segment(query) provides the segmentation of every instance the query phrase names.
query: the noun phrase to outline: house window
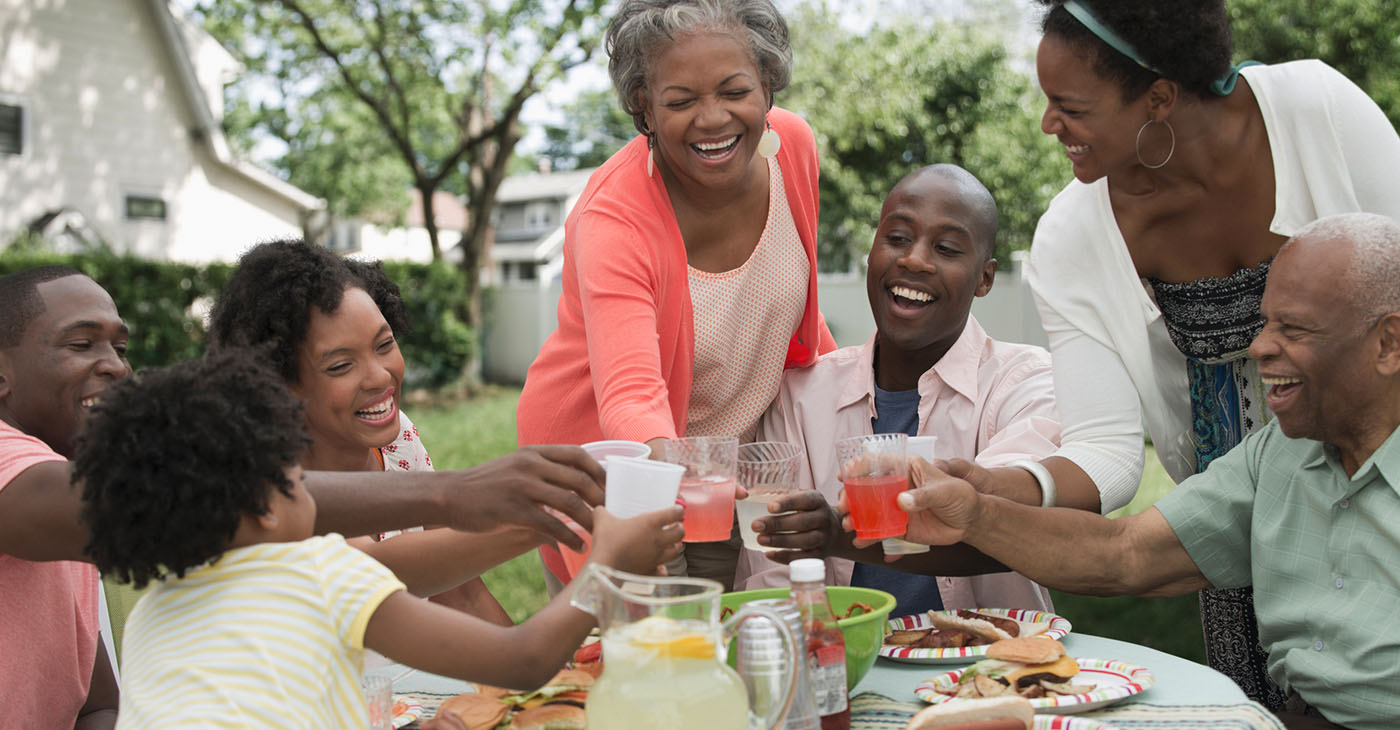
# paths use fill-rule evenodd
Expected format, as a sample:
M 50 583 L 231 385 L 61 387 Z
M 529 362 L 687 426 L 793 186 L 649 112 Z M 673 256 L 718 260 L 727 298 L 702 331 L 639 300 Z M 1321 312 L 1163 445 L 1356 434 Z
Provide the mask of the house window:
M 522 281 L 530 281 L 536 279 L 536 266 L 534 262 L 518 262 L 518 279 Z
M 554 224 L 554 213 L 555 205 L 551 202 L 534 202 L 527 204 L 525 210 L 525 228 L 529 230 L 539 230 L 553 228 Z
M 134 195 L 128 195 L 125 199 L 125 218 L 130 219 L 140 219 L 165 220 L 167 211 L 165 201 L 158 197 Z
M 24 152 L 24 137 L 23 133 L 24 119 L 23 108 L 16 104 L 0 103 L 0 154 L 19 155 Z

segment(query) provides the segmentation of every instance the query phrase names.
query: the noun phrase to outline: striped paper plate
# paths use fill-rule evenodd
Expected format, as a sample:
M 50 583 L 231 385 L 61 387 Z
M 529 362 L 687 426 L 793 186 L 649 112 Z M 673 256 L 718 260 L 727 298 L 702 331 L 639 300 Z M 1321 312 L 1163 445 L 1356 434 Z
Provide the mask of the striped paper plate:
M 1084 658 L 1075 658 L 1081 670 L 1071 681 L 1077 684 L 1094 685 L 1094 690 L 1083 694 L 1037 698 L 1028 700 L 1037 713 L 1060 714 L 1084 712 L 1105 706 L 1137 694 L 1152 686 L 1155 681 L 1150 671 L 1141 666 L 1121 661 Z M 937 691 L 955 686 L 966 668 L 946 673 L 920 683 L 915 689 L 915 696 L 932 704 L 959 700 Z
M 932 664 L 970 664 L 985 657 L 987 646 L 936 648 L 917 648 L 884 644 L 879 651 L 879 656 L 902 662 Z M 1072 627 L 1069 621 L 1055 614 L 1029 609 L 973 609 L 978 613 L 1032 623 L 1049 622 L 1050 626 L 1043 636 L 1059 640 L 1069 633 Z M 887 624 L 886 633 L 899 630 L 915 630 L 934 627 L 927 613 L 921 613 L 890 619 Z M 935 613 L 954 615 L 955 609 Z

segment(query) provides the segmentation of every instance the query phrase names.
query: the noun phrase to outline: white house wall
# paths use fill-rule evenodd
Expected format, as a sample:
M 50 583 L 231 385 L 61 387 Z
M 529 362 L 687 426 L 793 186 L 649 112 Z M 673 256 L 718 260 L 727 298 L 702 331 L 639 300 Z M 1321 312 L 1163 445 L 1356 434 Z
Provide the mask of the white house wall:
M 253 244 L 268 240 L 302 237 L 300 210 L 283 196 L 278 195 L 219 164 L 213 164 L 206 152 L 196 151 L 193 158 L 199 163 L 190 166 L 182 184 L 177 187 L 164 256 L 176 260 L 202 262 L 211 261 L 232 261 Z M 136 221 L 126 221 L 129 230 Z
M 0 100 L 23 105 L 28 130 L 23 156 L 0 156 L 0 244 L 40 214 L 61 207 L 77 209 L 116 249 L 151 257 L 198 261 L 233 258 L 252 242 L 263 238 L 301 235 L 301 220 L 294 205 L 215 162 L 188 136 L 192 117 L 153 17 L 142 0 L 0 0 Z M 124 198 L 132 194 L 161 197 L 166 203 L 166 221 L 124 219 Z
M 432 261 L 430 240 L 426 229 L 419 227 L 399 227 L 386 229 L 366 223 L 360 230 L 360 250 L 354 253 L 357 258 L 403 260 L 425 263 Z M 460 254 L 448 253 L 458 245 L 462 232 L 438 229 L 439 245 L 446 259 L 455 261 L 460 259 Z

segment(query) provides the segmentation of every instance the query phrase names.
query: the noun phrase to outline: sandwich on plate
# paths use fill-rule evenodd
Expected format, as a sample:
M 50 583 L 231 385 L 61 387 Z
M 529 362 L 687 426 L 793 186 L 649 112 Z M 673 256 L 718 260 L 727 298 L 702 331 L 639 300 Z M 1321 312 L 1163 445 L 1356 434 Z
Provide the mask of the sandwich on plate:
M 1093 691 L 1094 684 L 1073 684 L 1072 679 L 1080 673 L 1078 663 L 1066 654 L 1064 647 L 1059 641 L 1042 637 L 1022 637 L 993 642 L 987 649 L 987 658 L 974 664 L 963 672 L 957 685 L 940 692 L 960 698 L 977 698 L 1011 696 L 1033 699 L 1049 696 L 1082 694 Z

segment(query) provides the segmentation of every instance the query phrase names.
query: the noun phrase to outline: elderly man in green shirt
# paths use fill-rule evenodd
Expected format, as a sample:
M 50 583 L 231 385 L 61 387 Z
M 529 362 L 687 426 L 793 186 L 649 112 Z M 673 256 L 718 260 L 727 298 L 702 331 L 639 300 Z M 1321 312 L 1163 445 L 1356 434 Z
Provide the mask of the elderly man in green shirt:
M 964 461 L 948 462 L 945 471 L 915 466 L 920 489 L 901 495 L 901 506 L 910 513 L 909 539 L 932 544 L 968 543 L 1045 586 L 1083 594 L 1169 596 L 1203 588 L 1253 586 L 1260 638 L 1268 653 L 1269 673 L 1291 696 L 1282 718 L 1290 728 L 1392 729 L 1400 727 L 1400 521 L 1400 228 L 1388 217 L 1350 213 L 1320 220 L 1297 232 L 1276 254 L 1261 303 L 1266 325 L 1252 345 L 1275 420 L 1141 514 L 1113 520 L 1079 510 L 1035 508 L 980 494 L 975 488 L 986 472 Z

